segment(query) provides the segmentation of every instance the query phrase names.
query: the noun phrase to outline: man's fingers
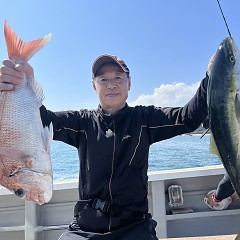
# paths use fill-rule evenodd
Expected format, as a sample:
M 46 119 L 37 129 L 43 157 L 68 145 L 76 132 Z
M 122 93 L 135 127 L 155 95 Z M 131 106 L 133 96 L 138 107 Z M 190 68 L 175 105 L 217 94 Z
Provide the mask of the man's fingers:
M 24 73 L 22 72 L 16 71 L 15 68 L 13 70 L 11 67 L 4 65 L 2 66 L 1 67 L 0 72 L 1 78 L 1 82 L 5 82 L 14 83 L 14 79 L 16 78 L 23 79 L 24 77 Z M 17 82 L 16 84 L 18 84 Z
M 240 199 L 237 193 L 235 192 L 234 192 L 231 197 L 233 202 L 240 200 Z
M 1 69 L 3 68 L 4 73 L 9 73 L 10 75 L 22 78 L 23 76 L 22 72 L 24 72 L 24 73 L 33 77 L 34 77 L 34 71 L 32 67 L 27 62 L 18 64 L 15 65 L 11 60 L 7 59 L 3 61 L 3 65 L 2 65 Z M 8 68 L 13 70 L 14 71 L 4 71 L 4 67 L 6 69 L 5 67 L 9 67 Z M 18 72 L 21 72 L 19 76 L 19 74 Z
M 6 58 L 3 62 L 3 65 L 8 67 L 12 69 L 15 69 L 15 65 L 11 60 L 7 59 Z
M 9 91 L 13 90 L 14 86 L 13 84 L 5 83 L 0 83 L 0 91 Z
M 21 84 L 24 77 L 24 73 L 17 70 L 16 71 L 15 64 L 10 60 L 8 59 L 3 61 L 3 65 L 0 68 L 0 83 L 2 84 L 0 88 L 0 90 L 9 90 L 13 89 L 13 86 L 11 86 L 13 84 L 18 85 L 16 84 Z M 6 84 L 9 84 L 10 86 L 6 86 Z
M 24 63 L 22 64 L 18 64 L 14 67 L 19 71 L 21 71 L 26 73 L 26 74 L 31 76 L 34 77 L 34 71 L 32 67 L 28 63 Z
M 30 75 L 28 76 L 34 77 L 34 73 L 33 69 L 29 64 L 25 62 L 25 63 L 16 64 L 10 60 L 5 60 L 4 59 L 3 64 L 0 68 L 0 91 L 4 91 L 13 90 L 16 85 L 21 85 L 25 76 L 26 75 Z

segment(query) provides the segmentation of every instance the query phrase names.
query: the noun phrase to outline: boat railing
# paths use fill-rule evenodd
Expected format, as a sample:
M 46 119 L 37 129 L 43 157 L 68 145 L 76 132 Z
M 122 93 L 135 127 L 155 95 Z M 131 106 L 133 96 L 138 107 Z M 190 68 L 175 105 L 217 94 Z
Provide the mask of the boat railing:
M 211 166 L 207 167 L 192 168 L 173 170 L 150 172 L 148 173 L 149 183 L 149 192 L 148 196 L 149 202 L 149 210 L 158 224 L 156 229 L 158 238 L 194 236 L 198 235 L 231 234 L 235 234 L 238 230 L 237 224 L 234 225 L 235 218 L 240 218 L 240 206 L 236 205 L 226 211 L 213 211 L 207 208 L 203 201 L 203 198 L 207 191 L 212 190 L 218 183 L 224 174 L 224 170 L 222 166 Z M 78 180 L 61 182 L 55 182 L 54 187 L 53 196 L 50 202 L 41 206 L 30 202 L 19 199 L 12 193 L 4 188 L 0 189 L 0 239 L 44 240 L 57 239 L 67 228 L 72 219 L 74 206 L 78 198 Z M 172 214 L 172 210 L 168 203 L 167 188 L 172 184 L 177 184 L 182 187 L 184 201 L 183 208 L 190 208 L 194 211 L 190 213 Z M 215 219 L 225 217 L 227 227 L 220 228 L 214 225 Z M 198 230 L 200 225 L 205 230 L 199 233 Z M 232 223 L 228 227 L 228 221 Z M 206 227 L 212 224 L 211 228 Z

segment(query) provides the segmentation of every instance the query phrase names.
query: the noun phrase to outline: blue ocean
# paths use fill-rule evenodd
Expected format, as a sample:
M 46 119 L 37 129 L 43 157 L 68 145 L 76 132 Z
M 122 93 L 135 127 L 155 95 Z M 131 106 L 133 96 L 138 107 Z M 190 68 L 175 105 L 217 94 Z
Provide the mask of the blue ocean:
M 179 136 L 166 140 L 154 144 L 150 147 L 149 162 L 149 171 L 153 171 L 175 169 L 198 167 L 216 165 L 222 164 L 218 157 L 210 153 L 210 137 L 211 136 L 207 135 L 202 138 L 196 135 L 192 136 L 187 135 L 185 136 Z M 51 153 L 54 181 L 58 181 L 74 179 L 78 179 L 79 167 L 79 163 L 77 149 L 61 142 L 53 141 L 52 146 Z

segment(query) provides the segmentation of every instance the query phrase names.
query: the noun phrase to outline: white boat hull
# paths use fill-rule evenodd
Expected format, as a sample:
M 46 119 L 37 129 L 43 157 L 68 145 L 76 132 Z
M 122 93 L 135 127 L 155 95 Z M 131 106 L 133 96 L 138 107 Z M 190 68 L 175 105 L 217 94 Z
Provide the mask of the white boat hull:
M 210 167 L 205 167 L 153 172 L 149 172 L 149 210 L 158 224 L 156 229 L 158 238 L 180 238 L 198 236 L 209 236 L 235 234 L 240 230 L 240 202 L 232 203 L 227 210 L 221 211 L 213 211 L 205 205 L 203 199 L 206 193 L 211 190 L 216 188 L 224 173 L 223 166 L 212 166 Z M 54 186 L 53 198 L 50 202 L 44 205 L 40 206 L 30 202 L 26 202 L 18 198 L 6 189 L 0 189 L 0 240 L 10 240 L 14 239 L 25 240 L 50 240 L 57 239 L 67 228 L 72 219 L 73 213 L 73 208 L 78 199 L 78 181 L 71 181 L 55 183 Z M 168 204 L 168 195 L 166 192 L 169 186 L 175 184 L 182 186 L 184 200 L 183 205 L 179 208 L 190 208 L 194 211 L 190 213 L 172 214 L 170 206 Z

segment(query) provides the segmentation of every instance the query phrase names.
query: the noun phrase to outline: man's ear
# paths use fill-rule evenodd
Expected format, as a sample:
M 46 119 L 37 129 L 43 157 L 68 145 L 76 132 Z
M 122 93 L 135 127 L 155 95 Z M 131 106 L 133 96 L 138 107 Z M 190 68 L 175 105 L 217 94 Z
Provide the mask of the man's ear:
M 129 77 L 128 80 L 128 90 L 130 90 L 131 86 L 131 77 Z
M 96 88 L 94 80 L 92 80 L 93 87 L 95 91 L 97 91 Z

